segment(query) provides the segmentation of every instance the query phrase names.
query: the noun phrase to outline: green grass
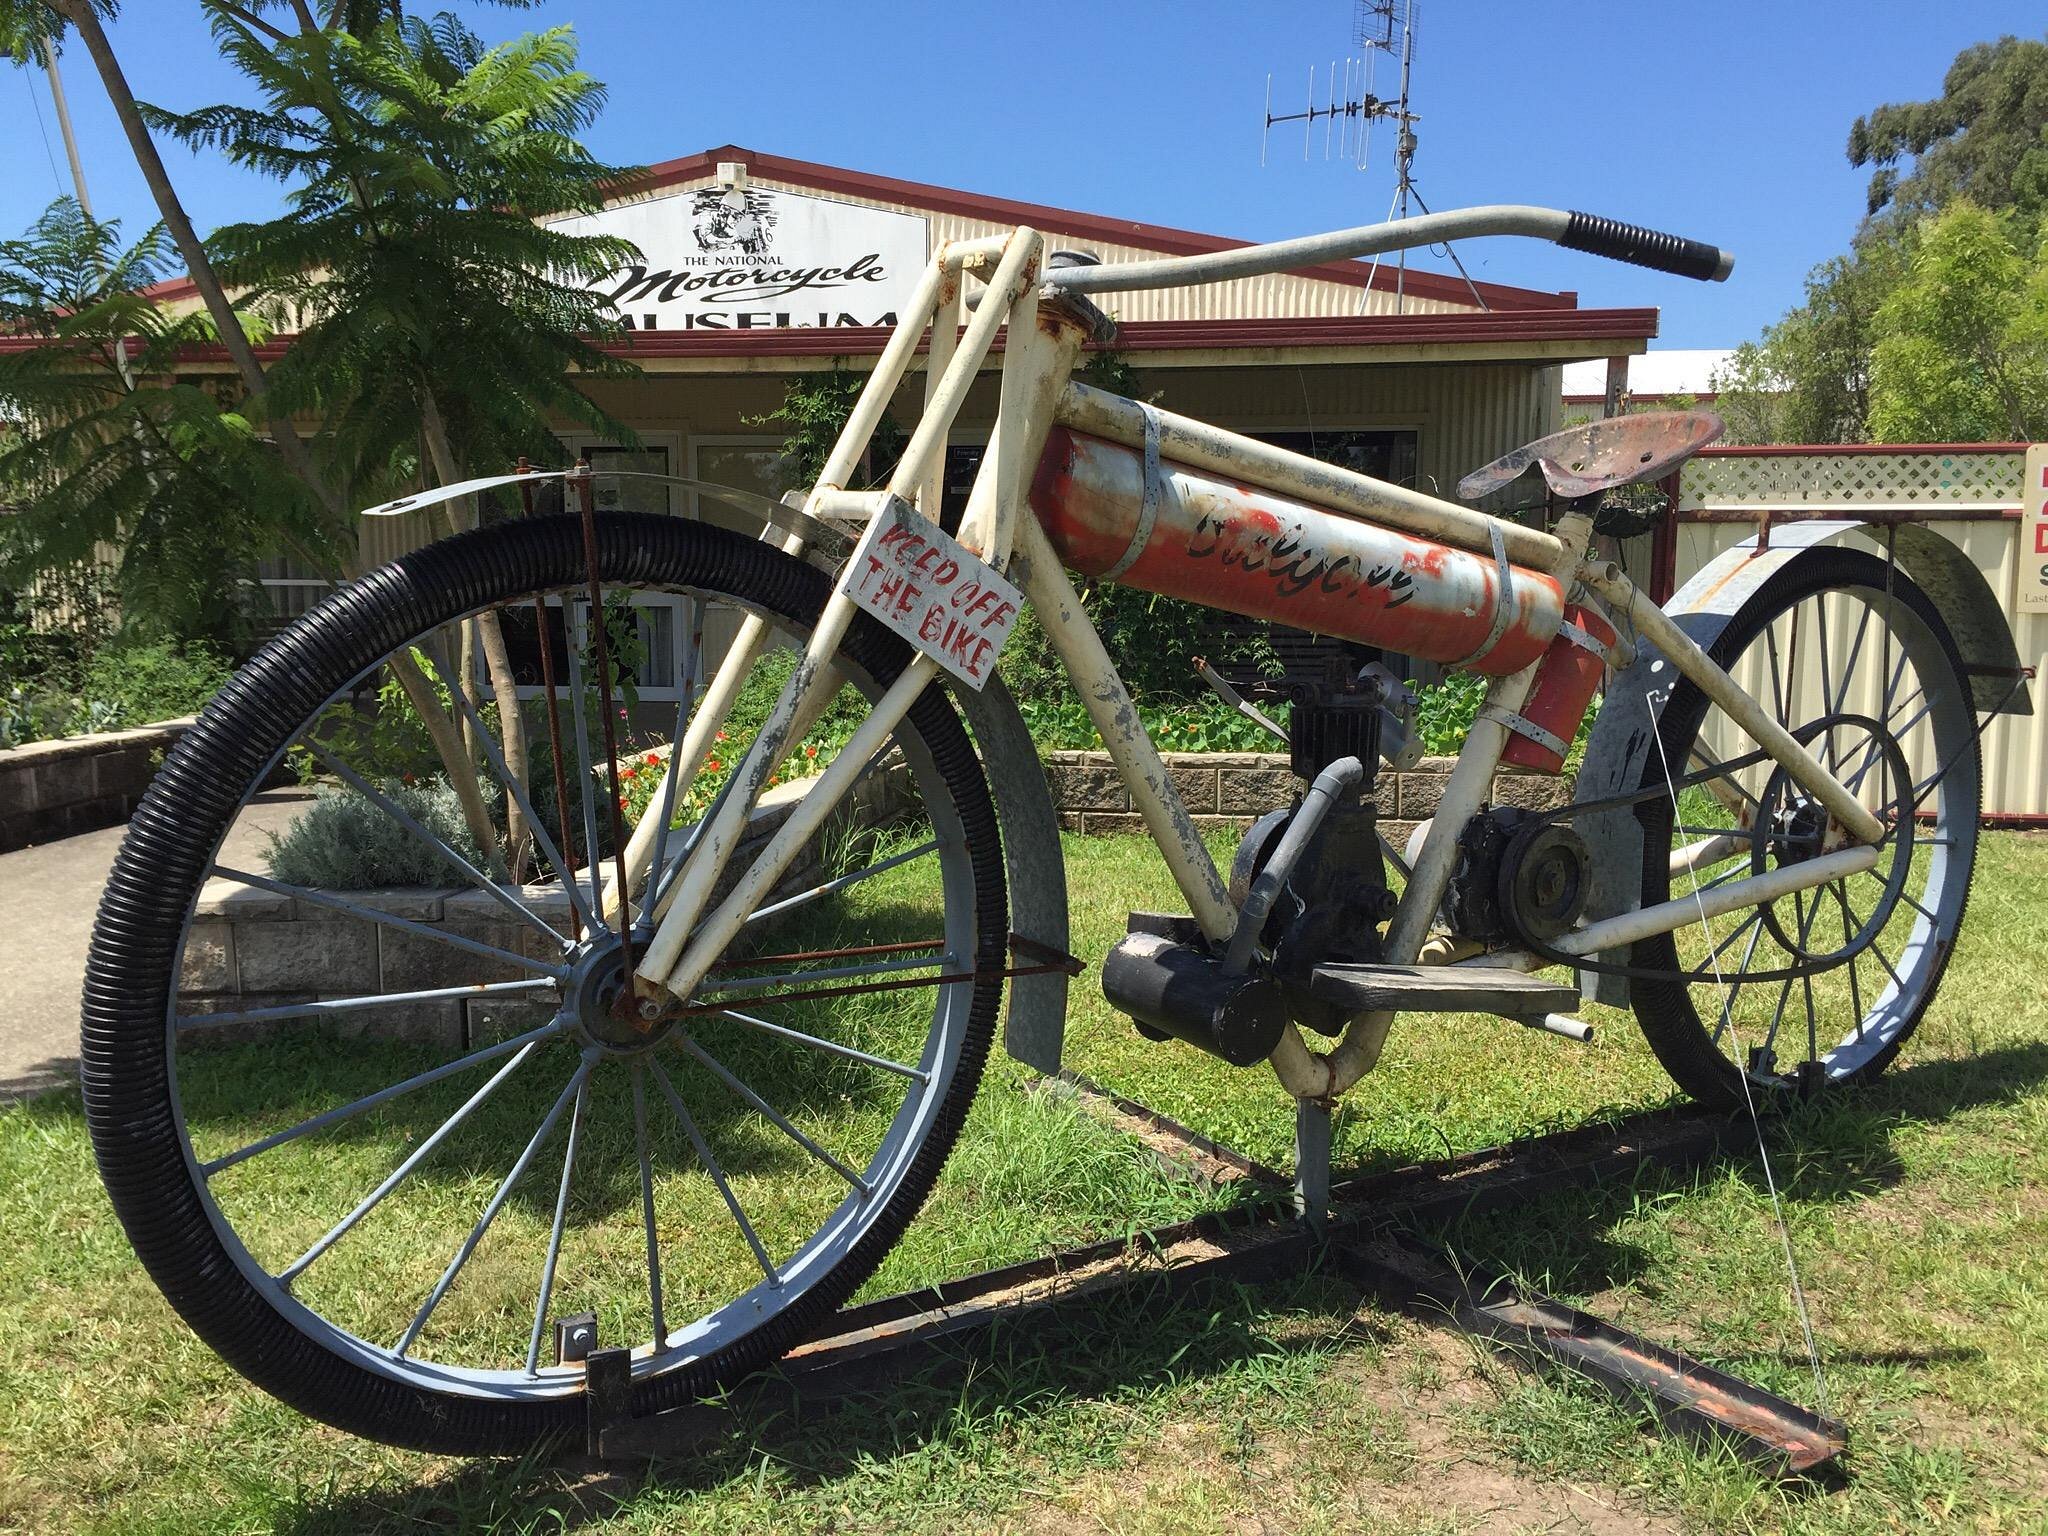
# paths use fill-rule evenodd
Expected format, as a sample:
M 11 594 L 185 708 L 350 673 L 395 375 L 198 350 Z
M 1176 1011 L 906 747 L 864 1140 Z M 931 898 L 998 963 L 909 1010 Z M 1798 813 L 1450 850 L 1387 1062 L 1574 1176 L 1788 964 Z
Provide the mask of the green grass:
M 741 1422 L 724 1445 L 690 1463 L 607 1476 L 573 1459 L 474 1464 L 390 1451 L 315 1426 L 243 1383 L 178 1324 L 136 1265 L 99 1191 L 75 1093 L 56 1093 L 0 1115 L 0 1179 L 13 1197 L 0 1284 L 0 1529 L 110 1531 L 610 1531 L 1188 1529 L 1428 1531 L 1571 1528 L 1829 1532 L 2048 1529 L 2048 1302 L 2036 1274 L 2048 1241 L 2048 1009 L 2037 974 L 2048 938 L 2048 837 L 1989 836 L 1964 937 L 1941 999 L 1899 1065 L 1876 1087 L 1804 1108 L 1771 1127 L 1772 1158 L 1824 1355 L 1829 1405 L 1853 1426 L 1849 1473 L 1838 1487 L 1778 1489 L 1729 1457 L 1655 1435 L 1589 1390 L 1522 1377 L 1453 1336 L 1387 1315 L 1321 1274 L 1251 1291 L 1216 1286 L 1175 1303 L 1141 1294 L 1054 1338 L 1005 1336 L 960 1378 L 934 1379 L 841 1412 Z M 1809 1403 L 1815 1395 L 1755 1154 L 1689 1176 L 1558 1195 L 1459 1228 L 1460 1249 Z M 1173 1178 L 1058 1095 L 1023 1092 L 1024 1073 L 997 1063 L 931 1205 L 869 1289 L 887 1289 L 1182 1215 L 1226 1197 Z M 1339 1158 L 1373 1167 L 1666 1103 L 1670 1089 L 1626 1016 L 1596 1011 L 1597 1041 L 1583 1048 L 1486 1019 L 1407 1020 L 1339 1123 Z M 1292 1113 L 1266 1071 L 1237 1072 L 1177 1046 L 1143 1043 L 1101 1001 L 1090 972 L 1075 986 L 1068 1059 L 1079 1069 L 1268 1160 L 1285 1161 Z M 1096 959 L 1130 907 L 1170 905 L 1170 887 L 1145 843 L 1069 839 L 1078 953 Z M 394 1119 L 296 1164 L 249 1208 L 284 1240 L 299 1236 L 308 1204 L 358 1189 L 409 1131 Z M 350 1070 L 373 1082 L 403 1048 L 328 1045 L 267 1063 L 333 1093 Z M 226 1139 L 273 1122 L 236 1101 L 252 1064 L 224 1051 L 201 1133 Z M 458 1158 L 419 1198 L 475 1208 L 500 1164 Z M 393 1221 L 360 1283 L 409 1263 L 406 1222 Z M 547 1221 L 551 1174 L 509 1212 L 530 1239 Z M 792 1167 L 765 1147 L 732 1147 L 769 1183 Z M 860 1107 L 819 1103 L 817 1124 L 857 1124 Z M 504 1316 L 480 1306 L 471 1327 L 518 1318 L 509 1278 Z

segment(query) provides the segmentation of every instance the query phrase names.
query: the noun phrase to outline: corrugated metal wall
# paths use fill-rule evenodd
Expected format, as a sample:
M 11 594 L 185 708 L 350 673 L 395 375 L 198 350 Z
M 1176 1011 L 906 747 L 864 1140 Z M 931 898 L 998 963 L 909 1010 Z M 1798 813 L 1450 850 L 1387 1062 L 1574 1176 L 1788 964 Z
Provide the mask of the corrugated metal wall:
M 1106 306 L 1118 319 L 1151 321 L 1292 316 L 1345 316 L 1395 313 L 1395 296 L 1390 292 L 1301 277 L 1276 275 L 1183 289 L 1111 295 Z M 1011 226 L 906 204 L 819 190 L 800 184 L 763 176 L 752 179 L 753 186 L 928 218 L 934 244 L 1006 233 Z M 1047 228 L 1055 247 L 1065 244 L 1090 250 L 1107 262 L 1146 260 L 1167 254 L 1154 249 L 1112 243 Z M 1476 310 L 1479 306 L 1418 298 L 1410 293 L 1402 306 L 1405 313 L 1460 313 Z M 663 198 L 712 182 L 707 178 L 660 191 Z
M 2048 818 L 2048 697 L 2039 681 L 2033 684 L 2036 713 L 2030 716 L 2002 716 L 1986 730 L 1982 739 L 1985 814 Z M 2015 615 L 2020 523 L 2009 519 L 1962 521 L 1931 521 L 1926 525 L 1959 546 L 1982 573 L 2014 624 L 2020 662 L 2048 676 L 2048 615 Z M 1681 584 L 1720 553 L 1754 536 L 1754 527 L 1740 523 L 1681 522 L 1679 529 L 1676 576 Z M 1832 654 L 1845 656 L 1849 638 L 1847 614 L 1833 621 Z M 1752 692 L 1766 685 L 1760 679 L 1749 679 Z

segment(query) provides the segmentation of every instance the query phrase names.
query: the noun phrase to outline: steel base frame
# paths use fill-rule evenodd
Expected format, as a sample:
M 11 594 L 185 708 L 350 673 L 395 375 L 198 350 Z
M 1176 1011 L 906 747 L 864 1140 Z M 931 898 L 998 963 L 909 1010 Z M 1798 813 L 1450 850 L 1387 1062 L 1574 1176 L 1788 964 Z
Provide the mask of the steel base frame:
M 1073 1072 L 1055 1078 L 1109 1120 L 1195 1177 L 1252 1182 L 1268 1192 L 1237 1207 L 1135 1235 L 1078 1247 L 844 1309 L 774 1367 L 720 1397 L 642 1417 L 631 1413 L 630 1351 L 602 1348 L 587 1356 L 587 1453 L 608 1462 L 694 1455 L 728 1438 L 737 1420 L 766 1411 L 829 1408 L 922 1374 L 927 1380 L 964 1374 L 1005 1335 L 1037 1338 L 1083 1310 L 1129 1294 L 1168 1299 L 1218 1281 L 1266 1282 L 1325 1266 L 1417 1319 L 1479 1337 L 1519 1367 L 1566 1370 L 1678 1433 L 1726 1447 L 1776 1477 L 1807 1477 L 1829 1471 L 1848 1449 L 1847 1427 L 1735 1377 L 1479 1268 L 1414 1234 L 1432 1224 L 1519 1204 L 1546 1192 L 1605 1184 L 1648 1168 L 1686 1171 L 1748 1144 L 1745 1124 L 1701 1110 L 1653 1111 L 1607 1126 L 1555 1133 L 1328 1185 L 1325 1202 L 1284 1175 Z M 1297 1129 L 1298 1140 L 1328 1149 L 1328 1114 Z

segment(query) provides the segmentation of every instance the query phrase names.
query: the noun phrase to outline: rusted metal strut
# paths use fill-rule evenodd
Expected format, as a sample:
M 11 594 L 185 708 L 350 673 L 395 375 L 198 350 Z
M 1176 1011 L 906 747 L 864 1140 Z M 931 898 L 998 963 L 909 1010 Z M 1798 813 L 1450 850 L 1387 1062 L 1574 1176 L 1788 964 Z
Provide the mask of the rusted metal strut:
M 1563 1132 L 1346 1181 L 1330 1191 L 1336 1211 L 1320 1240 L 1296 1220 L 1285 1190 L 1183 1222 L 886 1297 L 839 1312 L 775 1367 L 718 1399 L 640 1417 L 631 1413 L 631 1351 L 597 1350 L 587 1358 L 588 1451 L 609 1460 L 687 1455 L 722 1441 L 738 1420 L 801 1407 L 823 1409 L 853 1397 L 885 1391 L 919 1373 L 926 1380 L 958 1377 L 1004 1338 L 1043 1342 L 1048 1327 L 1117 1305 L 1153 1305 L 1217 1280 L 1252 1281 L 1299 1274 L 1322 1261 L 1433 1325 L 1451 1324 L 1496 1343 L 1516 1362 L 1567 1368 L 1634 1408 L 1646 1407 L 1668 1429 L 1721 1443 L 1780 1475 L 1810 1475 L 1846 1452 L 1844 1426 L 1581 1311 L 1447 1262 L 1403 1232 L 1487 1210 L 1515 1207 L 1544 1193 L 1624 1179 L 1650 1166 L 1674 1170 L 1699 1166 L 1739 1142 L 1747 1124 L 1686 1110 L 1649 1112 L 1616 1125 Z M 1215 1153 L 1215 1143 L 1189 1132 L 1190 1151 Z M 1177 1122 L 1152 1115 L 1152 1128 L 1170 1138 Z

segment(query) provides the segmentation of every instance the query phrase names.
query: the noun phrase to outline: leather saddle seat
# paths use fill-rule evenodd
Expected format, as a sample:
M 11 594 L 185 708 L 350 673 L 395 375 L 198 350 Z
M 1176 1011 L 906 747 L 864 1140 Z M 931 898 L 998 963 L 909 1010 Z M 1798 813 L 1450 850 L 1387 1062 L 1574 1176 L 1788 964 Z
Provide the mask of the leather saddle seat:
M 1628 484 L 1658 480 L 1724 432 L 1720 417 L 1707 411 L 1645 413 L 1609 418 L 1565 429 L 1516 449 L 1462 478 L 1457 487 L 1460 498 L 1471 502 L 1511 484 L 1533 468 L 1539 469 L 1553 497 L 1572 501 Z

